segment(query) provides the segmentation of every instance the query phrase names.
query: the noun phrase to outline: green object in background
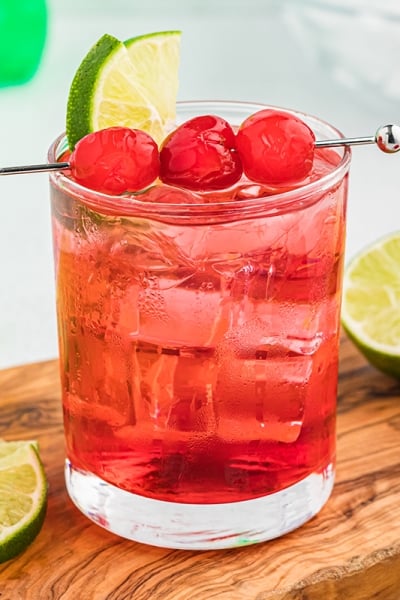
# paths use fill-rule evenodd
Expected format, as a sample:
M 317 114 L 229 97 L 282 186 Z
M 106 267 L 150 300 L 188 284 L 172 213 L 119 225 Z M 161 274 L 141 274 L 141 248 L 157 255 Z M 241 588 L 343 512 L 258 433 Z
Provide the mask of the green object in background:
M 42 56 L 45 44 L 47 31 L 47 9 L 46 0 L 0 0 L 0 86 L 7 86 L 21 84 L 31 79 L 38 69 Z

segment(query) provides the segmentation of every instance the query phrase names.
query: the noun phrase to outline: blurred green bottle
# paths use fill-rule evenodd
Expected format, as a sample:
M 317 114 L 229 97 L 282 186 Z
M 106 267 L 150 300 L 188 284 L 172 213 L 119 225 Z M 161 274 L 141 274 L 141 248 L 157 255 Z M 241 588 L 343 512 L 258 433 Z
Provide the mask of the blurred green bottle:
M 47 28 L 47 5 L 46 0 L 0 0 L 0 86 L 7 86 L 21 84 L 31 79 L 36 72 L 40 64 L 46 40 Z

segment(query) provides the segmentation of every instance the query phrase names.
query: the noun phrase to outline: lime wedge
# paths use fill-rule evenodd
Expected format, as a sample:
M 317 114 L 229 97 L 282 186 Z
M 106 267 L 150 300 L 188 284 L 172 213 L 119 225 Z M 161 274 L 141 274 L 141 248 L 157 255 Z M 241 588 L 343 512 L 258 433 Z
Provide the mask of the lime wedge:
M 47 483 L 44 471 L 37 449 L 37 443 L 31 441 L 7 442 L 0 440 L 0 564 L 16 556 L 30 545 L 40 531 L 45 517 L 47 498 Z
M 163 137 L 163 129 L 160 115 L 154 106 L 150 102 L 135 81 L 135 72 L 127 50 L 124 44 L 115 38 L 106 34 L 92 47 L 79 66 L 72 83 L 68 99 L 66 129 L 69 146 L 73 149 L 77 141 L 89 133 L 113 126 L 125 126 L 144 130 L 160 142 Z
M 160 116 L 166 133 L 175 124 L 176 116 L 176 102 L 178 93 L 181 31 L 162 31 L 132 38 L 124 42 L 127 49 L 135 71 L 136 81 L 146 93 L 149 100 L 156 108 Z
M 342 309 L 342 324 L 348 335 L 363 354 L 375 367 L 384 372 L 400 379 L 400 231 L 389 235 L 377 241 L 365 249 L 351 261 L 345 270 Z
M 67 104 L 66 130 L 69 147 L 73 149 L 78 140 L 91 132 L 114 126 L 130 127 L 147 131 L 159 144 L 166 135 L 166 124 L 174 119 L 177 89 L 179 50 L 179 32 L 163 32 L 130 39 L 125 44 L 114 37 L 107 34 L 103 35 L 83 59 L 77 70 L 72 82 Z

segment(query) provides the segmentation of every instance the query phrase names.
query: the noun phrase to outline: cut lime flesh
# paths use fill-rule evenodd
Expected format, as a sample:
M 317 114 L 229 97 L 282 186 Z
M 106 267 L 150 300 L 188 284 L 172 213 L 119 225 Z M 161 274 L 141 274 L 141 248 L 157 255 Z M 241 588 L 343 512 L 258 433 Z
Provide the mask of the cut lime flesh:
M 361 252 L 350 262 L 345 271 L 343 290 L 342 317 L 343 327 L 350 338 L 369 361 L 380 370 L 400 379 L 400 232 L 395 232 L 372 244 Z
M 15 557 L 28 547 L 36 537 L 41 529 L 46 514 L 47 498 L 47 482 L 42 463 L 39 456 L 36 442 L 8 442 L 0 441 L 0 563 Z
M 89 133 L 112 126 L 123 126 L 147 131 L 159 144 L 164 139 L 169 122 L 175 118 L 175 108 L 178 82 L 179 44 L 180 36 L 179 32 L 161 32 L 130 39 L 125 43 L 107 34 L 103 35 L 89 51 L 80 64 L 72 82 L 67 104 L 67 115 L 66 130 L 69 147 L 72 151 L 77 142 Z
M 131 38 L 124 42 L 135 70 L 136 81 L 144 91 L 149 100 L 156 108 L 161 118 L 164 130 L 168 131 L 175 122 L 176 116 L 176 104 L 179 82 L 178 75 L 180 56 L 181 31 L 163 31 Z

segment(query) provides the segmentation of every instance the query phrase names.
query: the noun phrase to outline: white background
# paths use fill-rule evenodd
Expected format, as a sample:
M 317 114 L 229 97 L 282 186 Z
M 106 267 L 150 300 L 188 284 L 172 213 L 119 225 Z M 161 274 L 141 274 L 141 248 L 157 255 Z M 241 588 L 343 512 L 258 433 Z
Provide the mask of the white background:
M 379 125 L 400 120 L 400 75 L 398 58 L 400 53 L 400 8 L 391 0 L 257 0 L 67 0 L 49 0 L 49 31 L 44 55 L 39 71 L 30 83 L 20 86 L 0 89 L 0 113 L 1 125 L 0 166 L 45 162 L 48 145 L 64 129 L 65 109 L 70 82 L 80 61 L 94 42 L 106 32 L 122 39 L 157 30 L 178 29 L 183 30 L 179 99 L 231 99 L 270 103 L 309 112 L 329 121 L 349 136 L 372 135 Z M 47 175 L 0 176 L 1 219 L 0 235 L 0 368 L 57 357 L 53 270 Z M 386 156 L 370 145 L 353 150 L 348 217 L 347 260 L 372 240 L 400 228 L 399 168 L 400 155 Z

